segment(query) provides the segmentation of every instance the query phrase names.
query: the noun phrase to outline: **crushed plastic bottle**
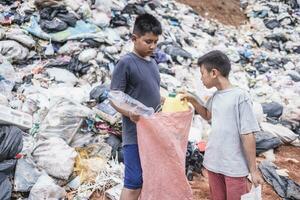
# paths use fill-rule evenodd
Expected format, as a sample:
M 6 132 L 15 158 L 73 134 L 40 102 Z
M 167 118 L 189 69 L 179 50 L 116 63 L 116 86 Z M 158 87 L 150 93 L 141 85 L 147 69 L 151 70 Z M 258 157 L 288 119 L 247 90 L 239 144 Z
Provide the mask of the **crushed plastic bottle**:
M 145 116 L 150 116 L 154 114 L 154 109 L 150 107 L 145 106 L 145 105 L 126 94 L 121 91 L 119 91 L 113 90 L 115 91 L 110 91 L 108 95 L 109 100 L 116 106 L 124 110 L 129 111 L 138 115 Z

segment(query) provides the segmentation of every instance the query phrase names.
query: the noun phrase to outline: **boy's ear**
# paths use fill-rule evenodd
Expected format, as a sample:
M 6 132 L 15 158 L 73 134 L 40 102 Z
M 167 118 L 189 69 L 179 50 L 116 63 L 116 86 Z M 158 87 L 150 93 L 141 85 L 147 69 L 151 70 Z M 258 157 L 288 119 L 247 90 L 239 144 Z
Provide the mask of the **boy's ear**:
M 219 71 L 216 69 L 212 69 L 211 72 L 213 78 L 217 77 L 219 75 Z

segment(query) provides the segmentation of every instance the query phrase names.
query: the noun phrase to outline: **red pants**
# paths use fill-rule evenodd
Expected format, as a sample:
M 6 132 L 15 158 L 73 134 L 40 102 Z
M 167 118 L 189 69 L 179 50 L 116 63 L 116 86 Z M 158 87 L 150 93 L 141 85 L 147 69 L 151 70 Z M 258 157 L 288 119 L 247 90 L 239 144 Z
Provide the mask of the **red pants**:
M 242 195 L 247 193 L 249 192 L 249 188 L 248 181 L 246 177 L 229 177 L 222 174 L 218 174 L 210 171 L 208 171 L 208 176 L 209 184 L 210 188 L 211 200 L 240 200 Z

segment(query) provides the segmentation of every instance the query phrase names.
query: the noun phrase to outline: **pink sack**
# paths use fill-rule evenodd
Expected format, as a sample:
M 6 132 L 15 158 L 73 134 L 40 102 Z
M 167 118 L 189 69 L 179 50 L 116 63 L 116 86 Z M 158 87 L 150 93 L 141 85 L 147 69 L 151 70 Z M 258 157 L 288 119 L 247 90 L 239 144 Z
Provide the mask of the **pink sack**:
M 156 113 L 153 117 L 147 118 L 141 117 L 137 124 L 137 130 L 140 158 L 143 171 L 143 186 L 140 198 L 140 200 L 189 200 L 193 199 L 192 191 L 188 181 L 185 175 L 185 161 L 188 139 L 188 134 L 190 129 L 192 118 L 192 111 L 186 111 L 188 112 L 166 113 Z

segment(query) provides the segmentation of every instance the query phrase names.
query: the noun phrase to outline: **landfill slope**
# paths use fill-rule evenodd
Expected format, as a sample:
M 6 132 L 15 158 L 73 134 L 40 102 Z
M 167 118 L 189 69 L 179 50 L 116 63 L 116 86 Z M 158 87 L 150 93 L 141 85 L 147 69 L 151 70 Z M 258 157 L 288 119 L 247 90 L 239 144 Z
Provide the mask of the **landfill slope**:
M 190 6 L 201 15 L 206 18 L 210 19 L 214 19 L 226 25 L 229 25 L 238 26 L 243 23 L 247 20 L 246 16 L 240 8 L 240 1 L 238 0 L 177 0 L 177 1 L 185 4 Z

